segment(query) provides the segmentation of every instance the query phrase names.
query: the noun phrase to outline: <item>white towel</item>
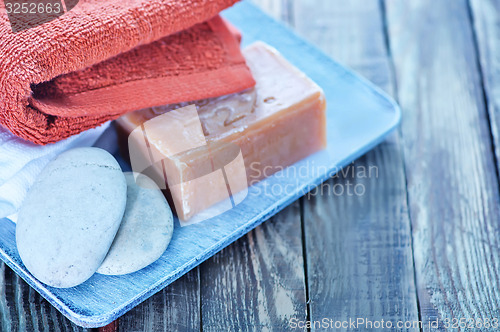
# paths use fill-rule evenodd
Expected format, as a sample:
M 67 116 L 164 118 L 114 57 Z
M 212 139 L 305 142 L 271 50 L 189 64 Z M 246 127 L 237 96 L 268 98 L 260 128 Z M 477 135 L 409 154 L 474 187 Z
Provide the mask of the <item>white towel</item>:
M 48 162 L 64 151 L 72 148 L 84 146 L 92 146 L 103 132 L 109 126 L 109 122 L 97 128 L 92 129 L 62 141 L 44 146 L 40 146 L 24 140 L 13 135 L 6 129 L 0 126 L 0 219 L 17 213 L 29 189 L 38 175 Z

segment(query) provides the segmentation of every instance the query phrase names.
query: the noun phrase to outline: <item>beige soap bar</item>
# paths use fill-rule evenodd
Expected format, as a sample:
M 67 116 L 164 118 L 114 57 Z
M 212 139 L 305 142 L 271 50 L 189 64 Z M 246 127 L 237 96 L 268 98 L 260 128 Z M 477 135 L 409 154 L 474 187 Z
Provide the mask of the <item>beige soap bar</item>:
M 255 88 L 235 94 L 209 99 L 151 108 L 127 114 L 117 121 L 122 136 L 128 144 L 134 171 L 149 169 L 147 174 L 160 183 L 167 177 L 170 198 L 180 219 L 186 221 L 216 203 L 221 204 L 231 197 L 229 208 L 239 202 L 238 193 L 265 177 L 325 147 L 326 137 L 325 99 L 321 88 L 283 58 L 276 50 L 260 41 L 246 48 L 243 53 L 257 83 Z

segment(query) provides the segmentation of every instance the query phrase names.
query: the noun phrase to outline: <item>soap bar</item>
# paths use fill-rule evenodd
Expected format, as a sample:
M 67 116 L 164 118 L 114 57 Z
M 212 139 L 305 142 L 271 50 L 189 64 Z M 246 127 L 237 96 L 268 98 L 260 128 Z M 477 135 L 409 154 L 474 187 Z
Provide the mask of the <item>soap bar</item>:
M 246 195 L 237 195 L 253 184 L 325 147 L 326 143 L 326 102 L 321 88 L 281 56 L 276 50 L 260 41 L 245 48 L 243 53 L 257 83 L 255 87 L 235 94 L 214 98 L 150 108 L 130 113 L 117 120 L 122 145 L 129 154 L 134 171 L 144 172 L 159 184 L 166 178 L 167 182 L 163 184 L 180 220 L 188 220 L 216 203 L 228 203 L 222 210 L 231 208 Z

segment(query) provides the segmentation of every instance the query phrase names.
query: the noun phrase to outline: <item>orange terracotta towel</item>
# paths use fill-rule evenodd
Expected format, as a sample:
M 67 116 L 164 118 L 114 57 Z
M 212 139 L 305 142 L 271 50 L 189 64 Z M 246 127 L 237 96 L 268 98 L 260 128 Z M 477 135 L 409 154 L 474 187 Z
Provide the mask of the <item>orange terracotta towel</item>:
M 38 144 L 52 143 L 116 118 L 127 112 L 151 106 L 201 99 L 232 93 L 251 87 L 255 83 L 240 51 L 238 36 L 234 34 L 234 29 L 216 14 L 233 4 L 234 0 L 81 0 L 73 9 L 57 19 L 33 28 L 14 33 L 9 23 L 5 6 L 0 1 L 0 123 L 16 135 Z

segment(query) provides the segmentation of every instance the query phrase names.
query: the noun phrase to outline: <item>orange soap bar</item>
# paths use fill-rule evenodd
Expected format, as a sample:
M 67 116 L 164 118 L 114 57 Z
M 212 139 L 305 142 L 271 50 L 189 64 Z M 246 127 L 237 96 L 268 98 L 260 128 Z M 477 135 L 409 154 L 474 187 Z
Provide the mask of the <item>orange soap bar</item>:
M 245 48 L 243 53 L 257 83 L 254 88 L 235 94 L 209 99 L 151 108 L 130 113 L 116 120 L 121 133 L 127 140 L 133 171 L 143 172 L 151 177 L 160 185 L 166 179 L 170 198 L 180 219 L 187 220 L 201 215 L 201 219 L 208 219 L 201 212 L 215 204 L 219 207 L 217 213 L 230 208 L 244 199 L 247 187 L 279 170 L 292 164 L 325 147 L 326 137 L 325 99 L 321 88 L 281 56 L 276 50 L 260 41 Z

